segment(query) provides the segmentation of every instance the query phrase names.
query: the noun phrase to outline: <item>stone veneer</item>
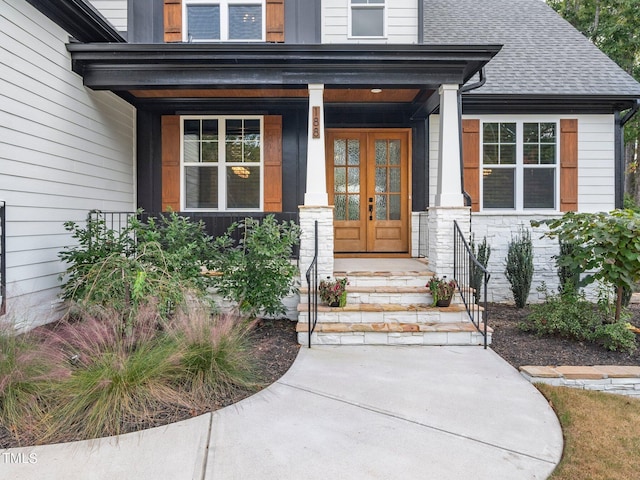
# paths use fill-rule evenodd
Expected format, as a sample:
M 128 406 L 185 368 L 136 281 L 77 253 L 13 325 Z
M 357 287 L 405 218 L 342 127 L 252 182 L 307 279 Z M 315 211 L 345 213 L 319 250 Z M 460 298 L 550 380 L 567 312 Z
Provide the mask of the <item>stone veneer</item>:
M 329 206 L 300 206 L 300 225 L 301 231 L 299 260 L 301 285 L 306 286 L 306 272 L 313 259 L 315 246 L 314 241 L 314 222 L 318 220 L 318 278 L 321 279 L 330 276 L 332 277 L 334 272 L 334 256 L 333 252 L 334 242 L 333 217 L 333 207 Z
M 526 379 L 533 383 L 543 383 L 555 386 L 561 386 L 612 393 L 640 398 L 640 366 L 560 366 L 556 367 L 546 366 L 522 366 L 519 371 Z
M 470 207 L 430 207 L 428 213 L 428 230 L 429 234 L 428 247 L 428 257 L 430 269 L 438 276 L 447 276 L 453 279 L 454 247 L 454 219 L 467 239 L 470 226 Z

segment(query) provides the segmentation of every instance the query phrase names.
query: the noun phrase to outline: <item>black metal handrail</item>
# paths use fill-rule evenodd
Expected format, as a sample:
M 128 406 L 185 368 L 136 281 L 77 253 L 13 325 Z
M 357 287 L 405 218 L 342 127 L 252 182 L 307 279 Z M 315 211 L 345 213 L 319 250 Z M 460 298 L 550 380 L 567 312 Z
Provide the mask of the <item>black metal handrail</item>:
M 0 315 L 6 314 L 6 288 L 7 284 L 6 279 L 6 205 L 4 201 L 0 201 L 0 298 Z
M 454 277 L 460 294 L 471 321 L 479 332 L 484 336 L 484 348 L 487 349 L 488 308 L 487 293 L 487 286 L 490 276 L 485 267 L 481 264 L 473 253 L 462 232 L 457 222 L 454 220 Z
M 306 278 L 308 290 L 308 299 L 307 303 L 308 307 L 308 348 L 311 348 L 311 339 L 317 323 L 318 315 L 318 222 L 316 219 L 314 226 L 314 256 L 312 261 L 306 272 Z

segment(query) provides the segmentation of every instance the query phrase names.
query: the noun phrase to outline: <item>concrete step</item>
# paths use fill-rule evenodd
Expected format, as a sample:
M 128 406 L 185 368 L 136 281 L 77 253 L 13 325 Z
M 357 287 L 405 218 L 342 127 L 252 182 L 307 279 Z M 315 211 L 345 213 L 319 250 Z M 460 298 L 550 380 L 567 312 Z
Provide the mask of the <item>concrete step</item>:
M 324 305 L 318 305 L 318 323 L 415 323 L 452 323 L 463 322 L 468 318 L 464 305 L 452 304 L 448 307 L 434 307 L 430 304 L 423 303 L 411 304 L 379 303 L 347 303 L 346 307 L 331 307 Z M 306 322 L 308 315 L 308 304 L 298 304 L 299 321 Z
M 387 322 L 361 323 L 318 323 L 311 338 L 312 344 L 349 345 L 480 345 L 484 344 L 484 336 L 477 330 L 473 324 L 468 322 L 419 324 L 411 323 Z M 298 342 L 302 345 L 308 344 L 308 322 L 298 322 L 296 329 L 298 336 Z M 489 327 L 487 343 L 491 343 L 492 331 Z
M 425 270 L 421 271 L 364 271 L 334 272 L 334 278 L 340 278 L 347 277 L 349 281 L 349 285 L 353 287 L 424 287 L 433 275 L 431 272 Z

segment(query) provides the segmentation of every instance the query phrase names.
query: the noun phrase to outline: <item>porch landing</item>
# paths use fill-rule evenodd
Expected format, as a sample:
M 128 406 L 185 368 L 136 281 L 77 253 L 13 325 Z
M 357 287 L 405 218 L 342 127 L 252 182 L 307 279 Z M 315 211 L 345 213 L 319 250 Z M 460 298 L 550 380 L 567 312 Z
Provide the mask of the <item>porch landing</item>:
M 312 344 L 351 345 L 483 345 L 483 337 L 470 321 L 460 298 L 456 295 L 450 307 L 433 307 L 431 295 L 426 285 L 433 273 L 428 269 L 428 263 L 425 259 L 407 258 L 335 258 L 334 263 L 334 277 L 346 277 L 350 280 L 347 289 L 347 305 L 343 307 L 318 306 L 318 321 L 314 332 L 311 337 Z M 305 287 L 301 290 L 297 328 L 299 344 L 308 344 L 309 333 L 308 318 L 307 291 Z M 491 339 L 489 331 L 488 344 Z

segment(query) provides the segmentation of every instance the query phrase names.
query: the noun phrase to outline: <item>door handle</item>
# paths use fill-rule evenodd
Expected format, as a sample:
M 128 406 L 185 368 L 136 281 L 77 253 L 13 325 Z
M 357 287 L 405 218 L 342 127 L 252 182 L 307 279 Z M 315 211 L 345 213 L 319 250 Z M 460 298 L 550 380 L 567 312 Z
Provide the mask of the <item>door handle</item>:
M 370 203 L 368 206 L 369 215 L 369 219 L 370 221 L 373 220 L 372 214 L 373 212 L 373 204 Z

